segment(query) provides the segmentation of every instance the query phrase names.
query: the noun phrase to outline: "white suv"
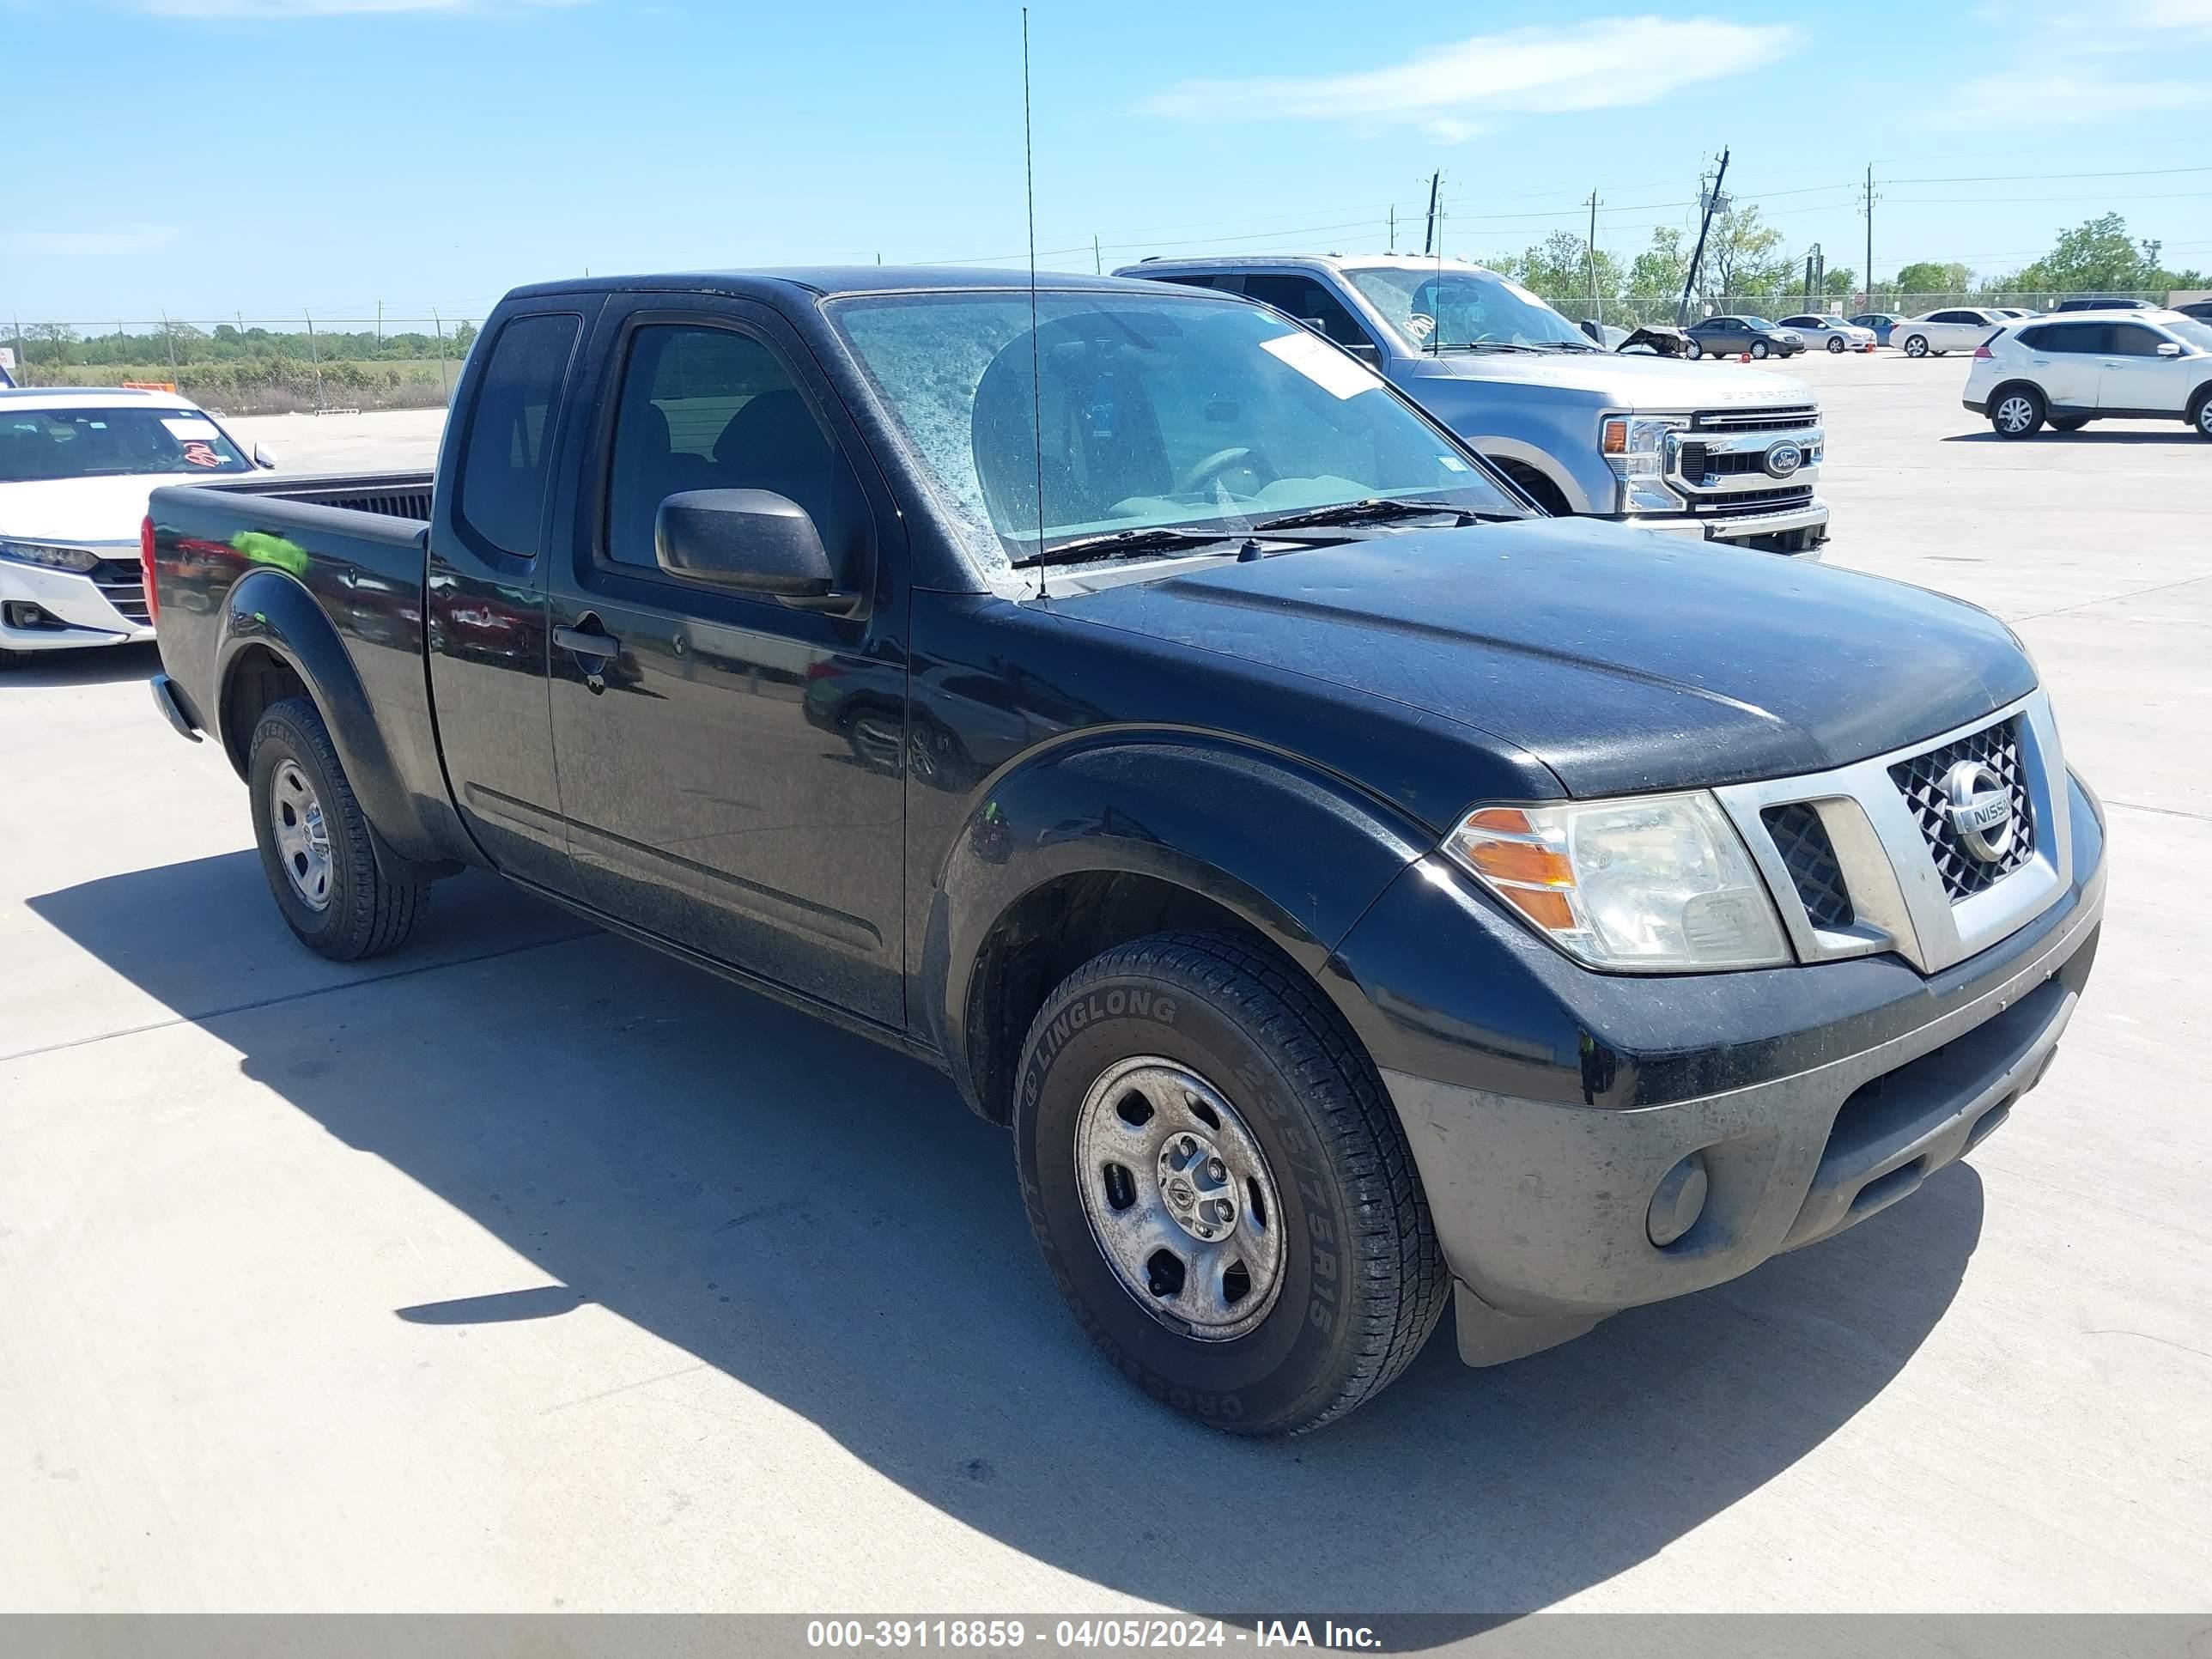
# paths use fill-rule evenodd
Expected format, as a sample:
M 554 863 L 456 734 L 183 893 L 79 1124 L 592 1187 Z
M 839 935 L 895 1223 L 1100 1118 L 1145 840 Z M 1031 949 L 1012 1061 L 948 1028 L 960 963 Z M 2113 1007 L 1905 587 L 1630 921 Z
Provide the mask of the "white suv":
M 2212 325 L 2172 311 L 2130 311 L 2069 313 L 2006 328 L 1977 349 L 1964 393 L 1964 407 L 1988 417 L 2001 437 L 2028 438 L 2047 423 L 2061 432 L 2075 432 L 2094 418 L 2184 420 L 2206 438 L 2212 438 Z

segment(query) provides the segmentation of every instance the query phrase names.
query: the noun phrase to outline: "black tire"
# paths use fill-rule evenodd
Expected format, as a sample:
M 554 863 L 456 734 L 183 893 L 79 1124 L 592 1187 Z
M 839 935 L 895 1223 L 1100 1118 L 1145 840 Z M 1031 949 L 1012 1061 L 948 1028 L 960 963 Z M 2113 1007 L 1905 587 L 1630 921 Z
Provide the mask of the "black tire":
M 322 718 L 311 700 L 295 696 L 266 709 L 251 738 L 248 772 L 251 810 L 265 878 L 289 927 L 307 947 L 333 960 L 353 961 L 383 954 L 406 942 L 428 908 L 428 886 L 387 880 L 377 866 L 369 825 L 344 775 Z M 297 769 L 320 811 L 328 848 L 327 901 L 319 908 L 304 896 L 286 868 L 286 854 L 279 847 L 274 781 L 286 763 Z
M 1904 343 L 1904 354 L 1911 358 L 1922 358 L 1929 355 L 1929 344 L 1925 337 L 1919 334 L 1913 334 L 1909 336 Z
M 2069 434 L 2077 432 L 2087 426 L 2089 416 L 2049 416 L 2049 424 L 2057 432 Z
M 2047 404 L 2041 392 L 2030 385 L 2011 385 L 1999 388 L 1989 400 L 1989 418 L 1997 436 L 2009 440 L 2021 440 L 2033 436 L 2043 426 L 2047 416 Z
M 1750 348 L 1750 356 L 1758 360 L 1763 360 L 1770 356 L 1770 348 L 1765 341 L 1753 341 Z
M 1054 991 L 1036 1017 L 1024 1046 L 1013 1112 L 1018 1164 L 1026 1208 L 1042 1253 L 1078 1321 L 1117 1370 L 1158 1399 L 1215 1427 L 1255 1436 L 1309 1431 L 1358 1407 L 1395 1380 L 1421 1347 L 1443 1315 L 1451 1285 L 1405 1135 L 1376 1072 L 1327 1000 L 1293 971 L 1224 937 L 1201 933 L 1161 933 L 1097 956 Z M 1110 1264 L 1086 1212 L 1076 1154 L 1085 1100 L 1118 1063 L 1152 1055 L 1194 1074 L 1231 1107 L 1260 1148 L 1276 1197 L 1280 1264 L 1264 1317 L 1240 1334 L 1205 1340 L 1162 1303 L 1157 1314 Z M 1110 1195 L 1104 1168 L 1097 1193 Z
M 1845 349 L 1845 342 L 1841 335 L 1831 335 L 1826 343 L 1826 350 L 1833 355 L 1841 355 Z
M 2201 437 L 2212 441 L 2212 387 L 2207 387 L 2197 393 L 2190 413 L 2191 425 Z
M 1692 360 L 1701 358 L 1704 354 L 1703 346 L 1695 337 L 1690 337 L 1687 342 L 1685 356 Z

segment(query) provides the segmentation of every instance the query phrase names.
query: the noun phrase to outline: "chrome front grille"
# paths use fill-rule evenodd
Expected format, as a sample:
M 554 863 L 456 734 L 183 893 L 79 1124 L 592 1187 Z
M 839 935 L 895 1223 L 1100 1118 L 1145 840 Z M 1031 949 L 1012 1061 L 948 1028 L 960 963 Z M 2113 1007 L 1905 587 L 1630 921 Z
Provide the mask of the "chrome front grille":
M 2063 894 L 2073 878 L 2068 775 L 2045 695 L 2039 691 L 1971 724 L 1916 744 L 1819 773 L 1719 787 L 1714 791 L 1760 869 L 1799 958 L 1808 962 L 1893 951 L 1924 973 L 1936 973 L 1996 943 L 2041 914 Z M 1994 828 L 1988 834 L 2002 855 L 1984 860 L 1967 847 L 1954 822 L 1945 783 L 1953 769 L 1968 760 L 1987 767 L 2002 786 L 2012 810 L 2009 842 Z M 1989 793 L 1989 780 L 1976 778 L 1977 794 Z
M 2034 827 L 2021 765 L 2016 720 L 2007 720 L 1891 766 L 1888 772 L 1914 813 L 1946 890 L 1954 902 L 1977 895 L 2028 863 L 2034 856 Z M 1995 861 L 1983 860 L 1966 849 L 1948 809 L 1944 782 L 1954 768 L 1969 760 L 1986 766 L 1997 776 L 2011 799 L 2014 830 L 2004 856 Z
M 136 560 L 103 559 L 88 574 L 103 595 L 126 620 L 143 626 L 150 624 L 150 616 L 143 586 L 143 566 Z
M 1692 432 L 1731 433 L 1781 431 L 1817 426 L 1820 413 L 1816 404 L 1767 408 L 1695 411 L 1690 419 Z
M 1787 869 L 1794 888 L 1815 927 L 1834 930 L 1850 927 L 1856 918 L 1839 861 L 1817 811 L 1810 803 L 1800 802 L 1765 809 L 1762 818 Z

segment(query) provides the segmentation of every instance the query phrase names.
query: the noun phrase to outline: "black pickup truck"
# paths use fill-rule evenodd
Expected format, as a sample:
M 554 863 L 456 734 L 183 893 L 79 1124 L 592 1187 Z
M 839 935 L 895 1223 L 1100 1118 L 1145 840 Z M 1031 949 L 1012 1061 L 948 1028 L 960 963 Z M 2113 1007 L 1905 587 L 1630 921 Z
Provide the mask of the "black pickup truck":
M 2045 1072 L 2090 969 L 2103 906 L 2105 830 L 2020 641 L 1984 611 L 1908 586 L 1541 513 L 1370 370 L 1274 312 L 1238 298 L 1132 282 L 866 268 L 563 283 L 517 289 L 492 314 L 463 374 L 436 474 L 160 489 L 143 539 L 164 667 L 155 700 L 181 733 L 210 732 L 242 781 L 275 902 L 309 948 L 346 959 L 399 946 L 440 876 L 482 866 L 653 945 L 942 1066 L 975 1110 L 1010 1127 L 1036 1238 L 1079 1320 L 1127 1378 L 1205 1421 L 1250 1433 L 1307 1430 L 1358 1406 L 1400 1373 L 1453 1300 L 1462 1355 L 1494 1364 L 1577 1335 L 1612 1312 L 1711 1286 L 1893 1204 L 1991 1130 Z

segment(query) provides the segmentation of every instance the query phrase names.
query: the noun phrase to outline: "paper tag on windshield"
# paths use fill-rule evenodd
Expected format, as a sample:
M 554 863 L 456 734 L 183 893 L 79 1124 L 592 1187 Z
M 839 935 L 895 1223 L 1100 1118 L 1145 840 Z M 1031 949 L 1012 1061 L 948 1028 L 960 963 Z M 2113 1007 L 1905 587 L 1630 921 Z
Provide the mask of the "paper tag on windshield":
M 1299 331 L 1261 342 L 1261 347 L 1340 399 L 1346 399 L 1376 388 L 1382 383 L 1365 368 L 1305 331 Z
M 191 440 L 212 441 L 220 436 L 215 426 L 204 418 L 186 416 L 161 419 L 161 424 L 171 435 L 181 441 Z

